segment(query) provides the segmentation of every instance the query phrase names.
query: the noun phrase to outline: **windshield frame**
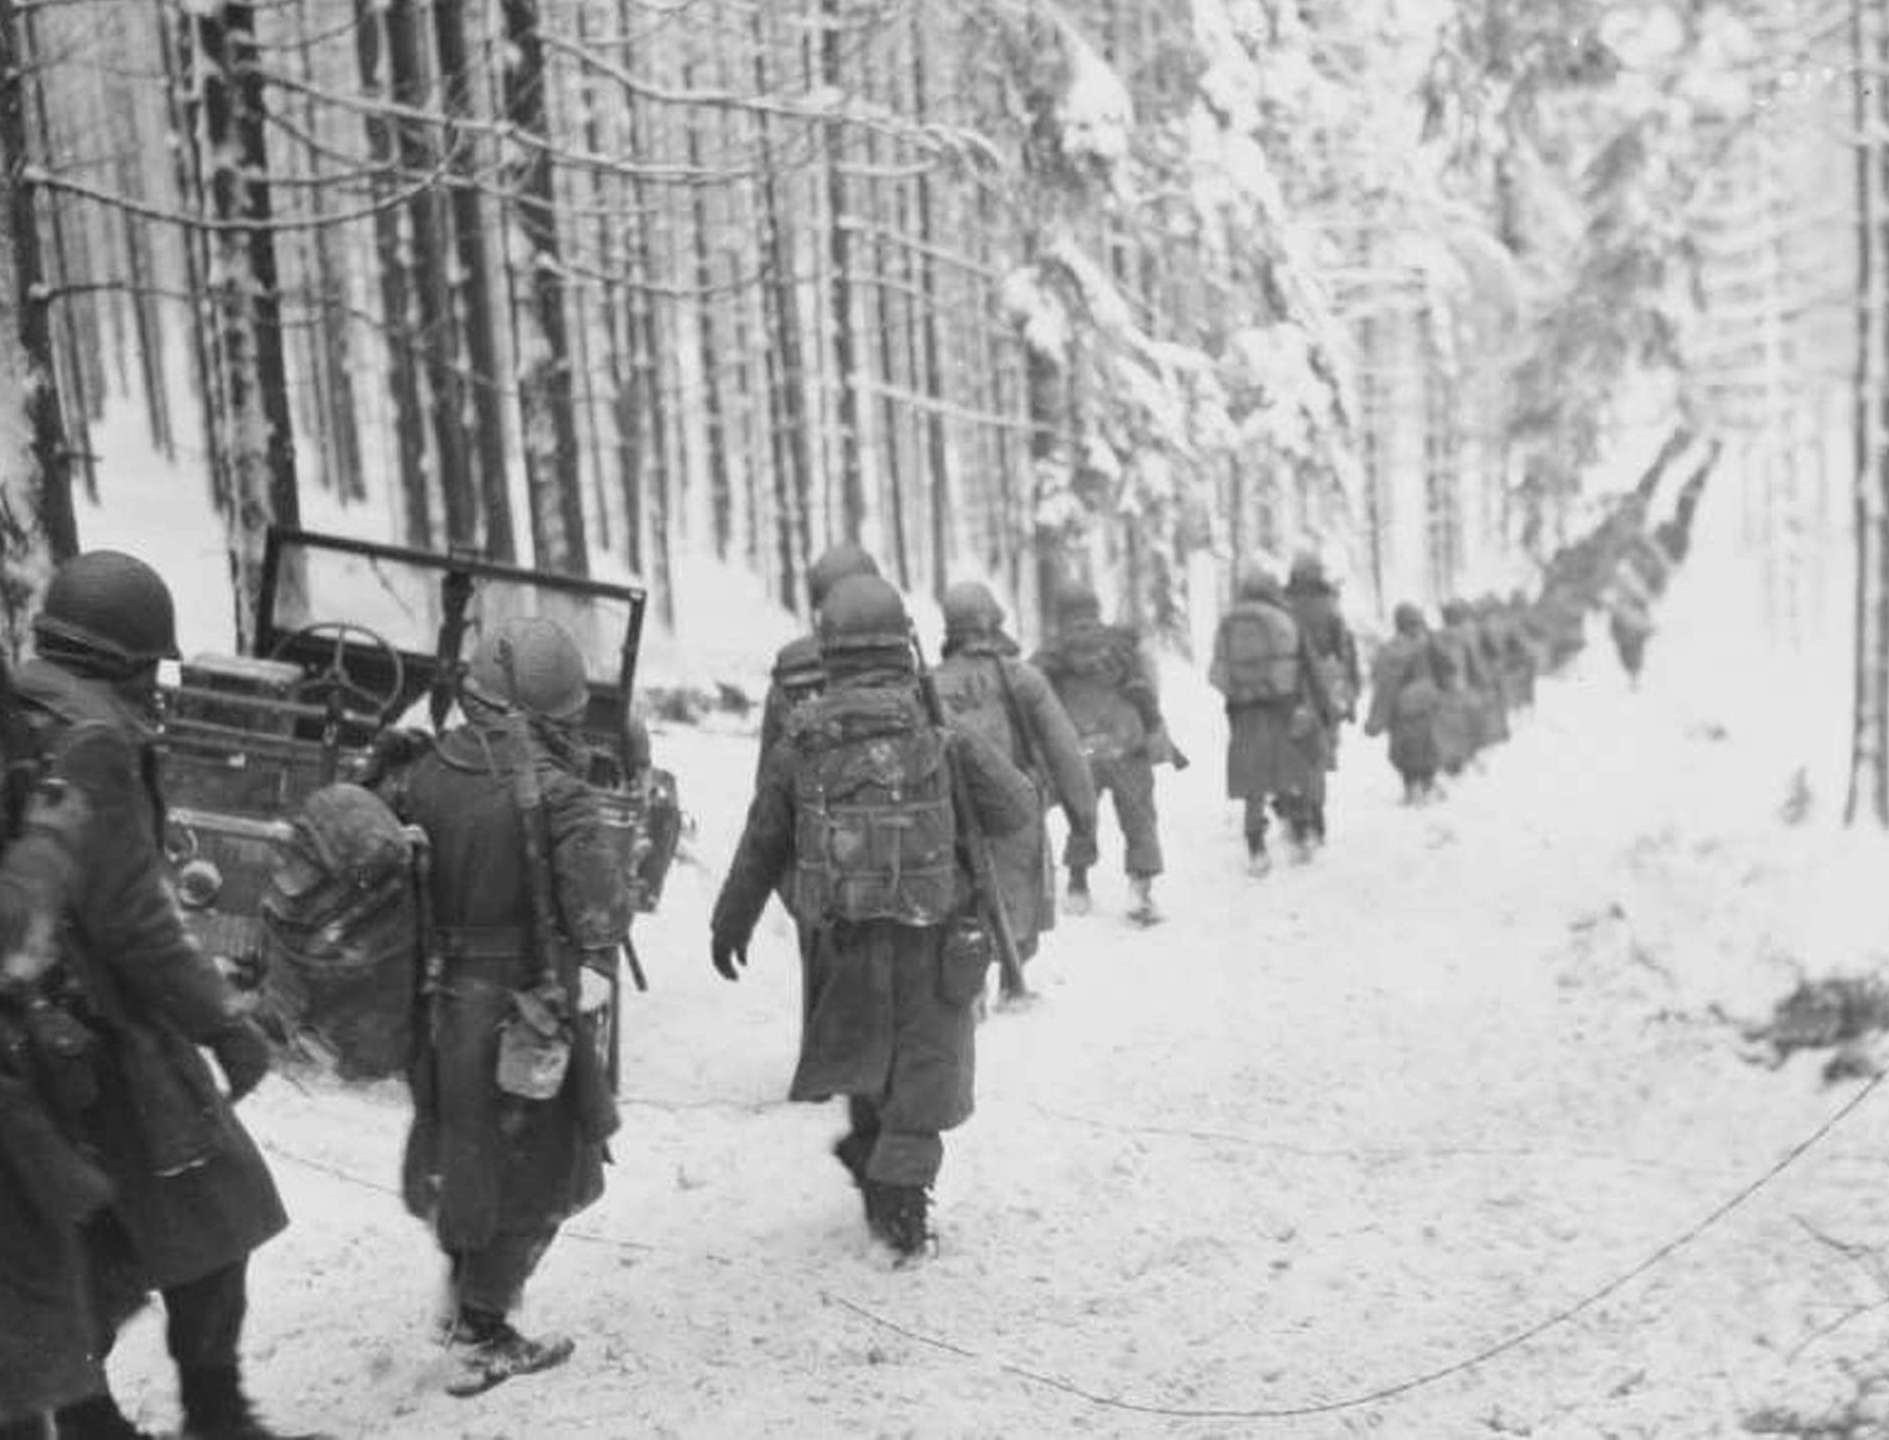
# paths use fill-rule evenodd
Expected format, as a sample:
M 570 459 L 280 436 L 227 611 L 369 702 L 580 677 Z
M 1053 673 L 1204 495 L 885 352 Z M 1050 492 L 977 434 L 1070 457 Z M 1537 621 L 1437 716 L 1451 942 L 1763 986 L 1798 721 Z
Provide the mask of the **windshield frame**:
M 466 553 L 442 553 L 296 528 L 271 526 L 266 535 L 252 653 L 267 656 L 286 632 L 278 632 L 275 613 L 285 554 L 295 550 L 324 551 L 408 565 L 441 578 L 461 574 L 475 582 L 486 579 L 578 597 L 614 601 L 629 606 L 628 626 L 620 644 L 620 659 L 615 687 L 625 707 L 631 698 L 647 601 L 646 588 L 531 569 L 488 560 Z M 446 661 L 434 648 L 415 653 Z

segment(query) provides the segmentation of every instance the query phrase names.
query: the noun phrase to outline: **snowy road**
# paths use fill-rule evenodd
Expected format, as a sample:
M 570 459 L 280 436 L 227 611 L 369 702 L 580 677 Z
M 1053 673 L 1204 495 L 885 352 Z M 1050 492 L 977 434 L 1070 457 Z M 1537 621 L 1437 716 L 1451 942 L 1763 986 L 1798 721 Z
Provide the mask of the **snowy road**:
M 439 1394 L 440 1360 L 425 1338 L 441 1275 L 427 1237 L 383 1188 L 395 1178 L 400 1100 L 268 1084 L 245 1112 L 273 1155 L 296 1225 L 258 1257 L 250 1343 L 254 1387 L 272 1415 L 353 1436 L 1382 1435 L 1688 1436 L 1733 1433 L 1749 1410 L 1848 1394 L 1838 1368 L 1889 1338 L 1881 1308 L 1889 1286 L 1812 1234 L 1889 1244 L 1889 1102 L 1873 1102 L 1698 1240 L 1591 1308 L 1485 1363 L 1372 1405 L 1263 1419 L 1400 1385 L 1524 1332 L 1636 1266 L 1767 1169 L 1855 1091 L 1818 1089 L 1812 1059 L 1772 1073 L 1739 1060 L 1736 1035 L 1710 1008 L 1757 1015 L 1791 984 L 1790 959 L 1819 943 L 1817 899 L 1832 893 L 1836 840 L 1776 821 L 1785 773 L 1669 688 L 1629 696 L 1598 649 L 1582 677 L 1545 686 L 1542 712 L 1441 808 L 1404 810 L 1378 746 L 1348 734 L 1328 855 L 1258 882 L 1243 876 L 1235 812 L 1219 798 L 1218 721 L 1200 696 L 1177 696 L 1180 737 L 1201 763 L 1162 782 L 1169 922 L 1145 934 L 1124 924 L 1120 873 L 1097 870 L 1097 913 L 1062 923 L 1035 971 L 1047 1000 L 981 1031 L 979 1116 L 951 1138 L 938 1197 L 941 1255 L 898 1273 L 866 1242 L 852 1189 L 826 1153 L 839 1110 L 784 1106 L 798 987 L 784 917 L 769 915 L 739 987 L 710 973 L 703 916 L 738 827 L 752 740 L 682 731 L 658 738 L 699 824 L 694 856 L 638 940 L 656 990 L 632 1004 L 624 1126 L 609 1195 L 567 1232 L 532 1289 L 525 1323 L 580 1336 L 569 1367 L 462 1403 Z M 125 1399 L 154 1424 L 174 1415 L 157 1326 L 145 1317 L 124 1345 Z

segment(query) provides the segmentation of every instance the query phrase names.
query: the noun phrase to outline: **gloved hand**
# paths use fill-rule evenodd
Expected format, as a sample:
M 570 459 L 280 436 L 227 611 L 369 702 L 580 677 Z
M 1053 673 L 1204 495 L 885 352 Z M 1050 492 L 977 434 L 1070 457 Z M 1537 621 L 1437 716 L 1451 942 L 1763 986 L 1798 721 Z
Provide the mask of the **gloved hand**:
M 711 941 L 711 953 L 714 967 L 726 980 L 733 981 L 739 979 L 737 966 L 746 967 L 746 941 L 737 941 L 733 936 L 714 934 Z
M 239 1101 L 253 1091 L 270 1070 L 271 1056 L 267 1040 L 255 1022 L 244 1016 L 232 1020 L 208 1040 L 208 1045 L 225 1077 L 231 1102 Z

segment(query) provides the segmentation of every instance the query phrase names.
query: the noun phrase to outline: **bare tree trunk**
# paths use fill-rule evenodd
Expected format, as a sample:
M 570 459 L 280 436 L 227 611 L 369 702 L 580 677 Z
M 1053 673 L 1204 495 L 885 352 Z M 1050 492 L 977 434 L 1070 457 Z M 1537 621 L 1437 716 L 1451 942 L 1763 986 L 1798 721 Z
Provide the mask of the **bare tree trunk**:
M 449 260 L 452 244 L 446 194 L 442 185 L 431 182 L 418 189 L 407 206 L 411 230 L 413 291 L 417 306 L 419 352 L 429 395 L 439 492 L 448 544 L 471 546 L 477 543 L 478 510 L 471 473 L 467 429 L 469 407 L 459 358 L 458 331 L 453 311 Z M 385 14 L 392 99 L 406 112 L 396 121 L 395 132 L 404 185 L 413 186 L 442 168 L 432 124 L 419 116 L 427 104 L 429 87 L 416 0 L 387 0 Z
M 824 122 L 829 256 L 834 355 L 839 382 L 837 403 L 842 529 L 846 540 L 860 542 L 866 515 L 865 487 L 861 451 L 858 346 L 854 328 L 852 275 L 852 224 L 844 172 L 845 126 L 838 120 Z M 843 0 L 821 0 L 820 73 L 831 93 L 845 93 Z
M 691 240 L 695 284 L 700 294 L 696 307 L 709 478 L 713 544 L 717 558 L 728 559 L 733 517 L 733 499 L 721 386 L 721 372 L 715 320 L 716 306 L 713 297 L 714 272 L 711 254 L 711 231 L 707 187 L 698 185 L 691 188 L 692 235 Z M 701 116 L 686 120 L 685 153 L 689 166 L 699 170 L 703 161 L 699 124 Z M 685 89 L 694 85 L 693 63 L 684 61 L 681 80 Z
M 654 278 L 653 211 L 646 183 L 640 178 L 632 182 L 633 233 L 627 319 L 633 381 L 631 406 L 640 440 L 640 466 L 626 473 L 625 483 L 636 488 L 626 496 L 634 545 L 646 554 L 648 573 L 654 581 L 659 618 L 672 630 L 675 622 L 668 506 L 671 461 L 660 372 L 661 331 L 651 291 Z M 626 97 L 631 152 L 646 155 L 648 132 L 637 99 Z
M 237 198 L 240 215 L 255 225 L 246 235 L 254 314 L 256 374 L 261 414 L 266 424 L 270 519 L 280 525 L 296 527 L 300 517 L 294 428 L 289 398 L 282 328 L 279 277 L 273 232 L 263 83 L 256 42 L 256 5 L 233 0 L 224 7 L 227 47 L 226 65 L 233 110 L 231 122 L 239 165 Z
M 25 63 L 16 0 L 0 0 L 0 153 L 9 223 L 0 268 L 11 271 L 5 294 L 13 310 L 0 351 L 0 378 L 22 402 L 23 415 L 0 420 L 0 621 L 9 655 L 17 657 L 25 640 L 31 605 L 55 563 L 78 551 L 71 492 L 70 457 L 54 378 L 53 337 L 43 276 L 35 192 L 22 173 L 30 163 L 25 88 L 32 73 Z M 16 432 L 22 419 L 26 430 L 23 446 Z
M 126 257 L 139 379 L 154 444 L 167 457 L 174 453 L 175 437 L 164 373 L 164 331 L 153 291 L 157 284 L 149 240 L 149 227 L 128 209 L 119 216 Z M 109 110 L 113 143 L 120 153 L 116 169 L 121 191 L 134 201 L 144 200 L 143 170 L 137 150 L 139 137 L 134 92 L 127 86 L 117 85 L 110 89 Z
M 1858 354 L 1855 381 L 1855 493 L 1856 593 L 1852 757 L 1845 819 L 1852 824 L 1866 817 L 1878 826 L 1889 826 L 1889 703 L 1885 703 L 1885 686 L 1889 684 L 1889 629 L 1884 626 L 1885 563 L 1889 563 L 1889 546 L 1885 546 L 1884 431 L 1886 306 L 1889 302 L 1889 255 L 1885 255 L 1884 155 L 1875 133 L 1879 115 L 1872 72 L 1884 39 L 1871 15 L 1877 0 L 1851 0 L 1857 145 L 1859 298 Z
M 55 381 L 65 400 L 62 406 L 68 437 L 68 453 L 77 461 L 78 475 L 87 497 L 95 502 L 99 495 L 95 462 L 87 430 L 95 415 L 96 401 L 87 380 L 96 368 L 80 333 L 78 318 L 82 304 L 91 297 L 69 296 L 53 318 L 56 335 L 53 351 Z M 17 33 L 26 73 L 33 78 L 32 95 L 41 156 L 46 164 L 57 166 L 53 121 L 40 68 L 45 62 L 38 40 L 38 7 L 24 8 L 16 3 Z M 42 253 L 43 282 L 57 290 L 70 283 L 73 271 L 69 263 L 65 210 L 58 196 L 48 195 L 42 205 L 51 254 Z
M 403 509 L 404 540 L 410 545 L 425 547 L 433 543 L 432 509 L 426 478 L 426 461 L 418 364 L 411 331 L 409 270 L 403 252 L 400 213 L 383 202 L 373 218 L 374 243 L 392 392 L 392 417 Z M 382 70 L 384 34 L 377 0 L 355 0 L 357 57 L 363 92 L 370 100 L 383 94 Z M 396 162 L 393 122 L 370 108 L 365 119 L 368 159 L 379 176 Z M 375 200 L 384 202 L 393 187 L 391 180 L 376 178 L 373 191 Z
M 548 137 L 544 55 L 538 0 L 502 0 L 506 39 L 513 53 L 503 72 L 503 102 L 507 118 L 525 136 L 516 165 L 518 221 L 531 266 L 531 301 L 526 329 L 530 339 L 520 358 L 521 407 L 536 564 L 576 575 L 588 574 L 589 567 L 579 470 L 570 345 L 564 305 L 564 283 Z
M 506 389 L 502 382 L 491 262 L 487 251 L 484 209 L 476 178 L 476 155 L 470 135 L 454 128 L 452 121 L 470 118 L 475 112 L 463 0 L 433 0 L 442 105 L 448 119 L 445 141 L 457 262 L 454 283 L 470 372 L 474 450 L 477 460 L 476 491 L 484 522 L 484 553 L 491 559 L 511 563 L 517 556 L 507 472 L 504 412 Z
M 221 407 L 216 416 L 229 466 L 230 490 L 224 498 L 238 643 L 248 643 L 259 593 L 261 555 L 280 477 L 275 465 L 279 457 L 271 435 L 270 407 L 263 393 L 262 316 L 256 301 L 260 280 L 254 273 L 254 233 L 238 225 L 254 201 L 241 170 L 243 102 L 234 63 L 239 41 L 230 33 L 230 5 L 190 8 L 180 17 L 189 59 L 182 72 L 191 77 L 197 112 L 187 140 L 208 162 L 208 198 L 212 216 L 221 223 L 215 232 L 217 266 L 211 292 L 211 315 L 216 331 Z
M 796 261 L 779 172 L 776 167 L 770 118 L 764 111 L 756 116 L 759 141 L 761 248 L 767 273 L 762 295 L 770 342 L 765 346 L 773 435 L 778 597 L 784 608 L 798 613 L 804 601 L 801 578 L 811 560 L 811 497 L 813 462 L 806 399 L 806 372 L 796 289 Z M 753 11 L 754 81 L 757 93 L 766 94 L 773 82 L 768 60 L 769 39 L 759 6 Z

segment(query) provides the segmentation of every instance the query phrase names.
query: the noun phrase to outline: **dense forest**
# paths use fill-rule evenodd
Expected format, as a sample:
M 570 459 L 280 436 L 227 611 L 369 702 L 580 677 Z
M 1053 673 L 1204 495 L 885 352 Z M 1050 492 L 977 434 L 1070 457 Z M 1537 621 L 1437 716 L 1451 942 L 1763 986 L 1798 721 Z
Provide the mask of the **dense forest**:
M 357 506 L 363 531 L 567 570 L 638 575 L 671 626 L 676 557 L 708 554 L 759 577 L 784 609 L 800 608 L 808 559 L 838 537 L 863 540 L 913 592 L 971 573 L 995 579 L 1030 627 L 1050 583 L 1072 571 L 1099 579 L 1127 613 L 1180 639 L 1220 602 L 1233 557 L 1320 549 L 1366 617 L 1395 602 L 1522 585 L 1658 452 L 1725 438 L 1781 624 L 1798 623 L 1845 494 L 1881 530 L 1883 105 L 1889 2 L 1869 0 L 554 0 L 0 0 L 0 151 L 7 179 L 5 372 L 19 397 L 0 470 L 10 608 L 75 540 L 74 500 L 127 480 L 95 465 L 88 430 L 132 408 L 155 450 L 200 474 L 225 522 L 240 629 L 262 535 L 318 490 Z

